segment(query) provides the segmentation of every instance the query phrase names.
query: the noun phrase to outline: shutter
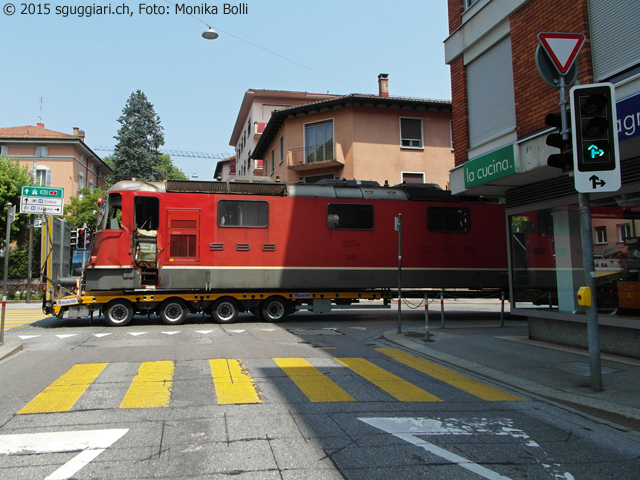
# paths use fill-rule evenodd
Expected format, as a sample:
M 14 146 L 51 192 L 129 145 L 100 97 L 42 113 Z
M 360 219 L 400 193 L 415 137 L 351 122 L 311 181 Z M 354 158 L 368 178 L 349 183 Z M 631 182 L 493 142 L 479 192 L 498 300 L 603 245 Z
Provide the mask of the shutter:
M 640 9 L 637 0 L 590 0 L 588 4 L 592 55 L 594 70 L 594 75 L 596 82 L 603 81 L 640 63 L 640 43 L 637 37 L 640 20 Z
M 467 75 L 467 86 L 469 117 L 469 139 L 471 148 L 513 130 L 516 126 L 514 88 L 510 36 L 498 43 L 466 67 Z

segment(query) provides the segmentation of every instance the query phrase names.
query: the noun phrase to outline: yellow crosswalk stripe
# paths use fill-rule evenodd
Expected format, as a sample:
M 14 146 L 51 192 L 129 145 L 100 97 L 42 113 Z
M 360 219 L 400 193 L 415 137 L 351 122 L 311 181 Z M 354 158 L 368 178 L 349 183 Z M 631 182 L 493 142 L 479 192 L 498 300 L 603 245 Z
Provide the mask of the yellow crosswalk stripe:
M 69 411 L 81 396 L 107 365 L 107 363 L 97 363 L 95 364 L 79 364 L 75 365 L 46 388 L 22 409 L 17 414 L 61 412 Z
M 397 349 L 390 347 L 376 348 L 375 350 L 382 353 L 399 362 L 428 375 L 480 398 L 489 401 L 522 401 L 522 398 L 503 390 L 488 384 L 481 382 L 459 373 L 424 359 L 419 358 Z
M 169 403 L 171 392 L 174 369 L 174 365 L 173 361 L 157 361 L 153 362 L 143 362 L 140 367 L 129 388 L 119 408 L 148 408 L 167 407 Z
M 312 402 L 352 402 L 356 400 L 331 380 L 313 366 L 306 360 L 302 358 L 273 358 L 274 362 L 280 367 L 307 397 Z
M 255 383 L 242 363 L 240 359 L 210 359 L 209 361 L 216 393 L 218 400 L 218 404 L 239 404 L 262 403 L 262 396 L 258 391 Z
M 396 398 L 401 401 L 414 402 L 438 402 L 443 400 L 417 387 L 395 375 L 362 358 L 336 358 L 336 360 Z

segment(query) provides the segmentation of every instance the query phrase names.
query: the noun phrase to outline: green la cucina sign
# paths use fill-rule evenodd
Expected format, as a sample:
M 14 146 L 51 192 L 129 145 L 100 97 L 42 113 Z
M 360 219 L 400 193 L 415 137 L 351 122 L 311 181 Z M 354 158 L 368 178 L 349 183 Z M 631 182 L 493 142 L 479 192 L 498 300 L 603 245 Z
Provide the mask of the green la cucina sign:
M 464 172 L 465 188 L 467 188 L 478 185 L 503 177 L 516 173 L 515 156 L 515 145 L 510 145 L 490 153 L 469 161 L 464 164 Z

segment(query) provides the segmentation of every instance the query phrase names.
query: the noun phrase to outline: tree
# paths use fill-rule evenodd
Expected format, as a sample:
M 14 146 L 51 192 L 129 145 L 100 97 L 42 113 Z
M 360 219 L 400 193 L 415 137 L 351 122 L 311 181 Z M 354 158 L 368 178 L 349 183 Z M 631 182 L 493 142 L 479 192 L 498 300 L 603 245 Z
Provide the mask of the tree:
M 101 189 L 96 189 L 92 192 L 86 187 L 81 189 L 77 197 L 70 196 L 70 204 L 66 209 L 66 215 L 65 219 L 72 229 L 83 227 L 85 223 L 90 230 L 95 231 L 96 226 L 97 216 L 94 212 L 98 209 L 98 200 L 102 197 L 103 193 Z
M 136 178 L 143 181 L 157 181 L 162 179 L 162 172 L 160 166 L 160 154 L 158 150 L 164 143 L 163 129 L 160 123 L 160 118 L 155 112 L 153 106 L 142 91 L 139 90 L 131 94 L 118 121 L 122 125 L 114 138 L 118 141 L 115 147 L 112 158 L 114 166 L 112 182 Z
M 18 160 L 12 160 L 4 157 L 0 157 L 0 230 L 2 242 L 6 234 L 7 204 L 11 203 L 16 206 L 16 212 L 19 212 L 19 202 L 21 194 L 21 185 L 32 185 L 32 180 L 28 173 L 28 166 L 21 166 Z M 11 228 L 11 240 L 16 242 L 19 245 L 24 245 L 27 241 L 30 221 L 33 215 L 22 214 L 24 215 L 17 214 Z
M 181 169 L 180 169 L 173 164 L 170 156 L 166 154 L 162 154 L 160 157 L 160 163 L 159 167 L 162 173 L 162 178 L 168 180 L 188 180 L 188 178 Z

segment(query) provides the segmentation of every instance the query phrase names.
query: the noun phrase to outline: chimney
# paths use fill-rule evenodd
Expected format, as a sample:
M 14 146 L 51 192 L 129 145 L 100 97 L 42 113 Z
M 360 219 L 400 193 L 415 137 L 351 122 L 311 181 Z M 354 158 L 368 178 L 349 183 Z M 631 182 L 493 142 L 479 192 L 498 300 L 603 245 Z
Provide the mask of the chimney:
M 37 123 L 36 126 L 40 128 L 44 128 L 45 127 L 44 123 Z
M 73 136 L 79 137 L 82 141 L 84 141 L 85 133 L 82 129 L 81 131 L 78 127 L 73 127 Z
M 388 78 L 389 74 L 387 74 L 382 73 L 378 75 L 379 92 L 379 96 L 382 97 L 389 97 Z

